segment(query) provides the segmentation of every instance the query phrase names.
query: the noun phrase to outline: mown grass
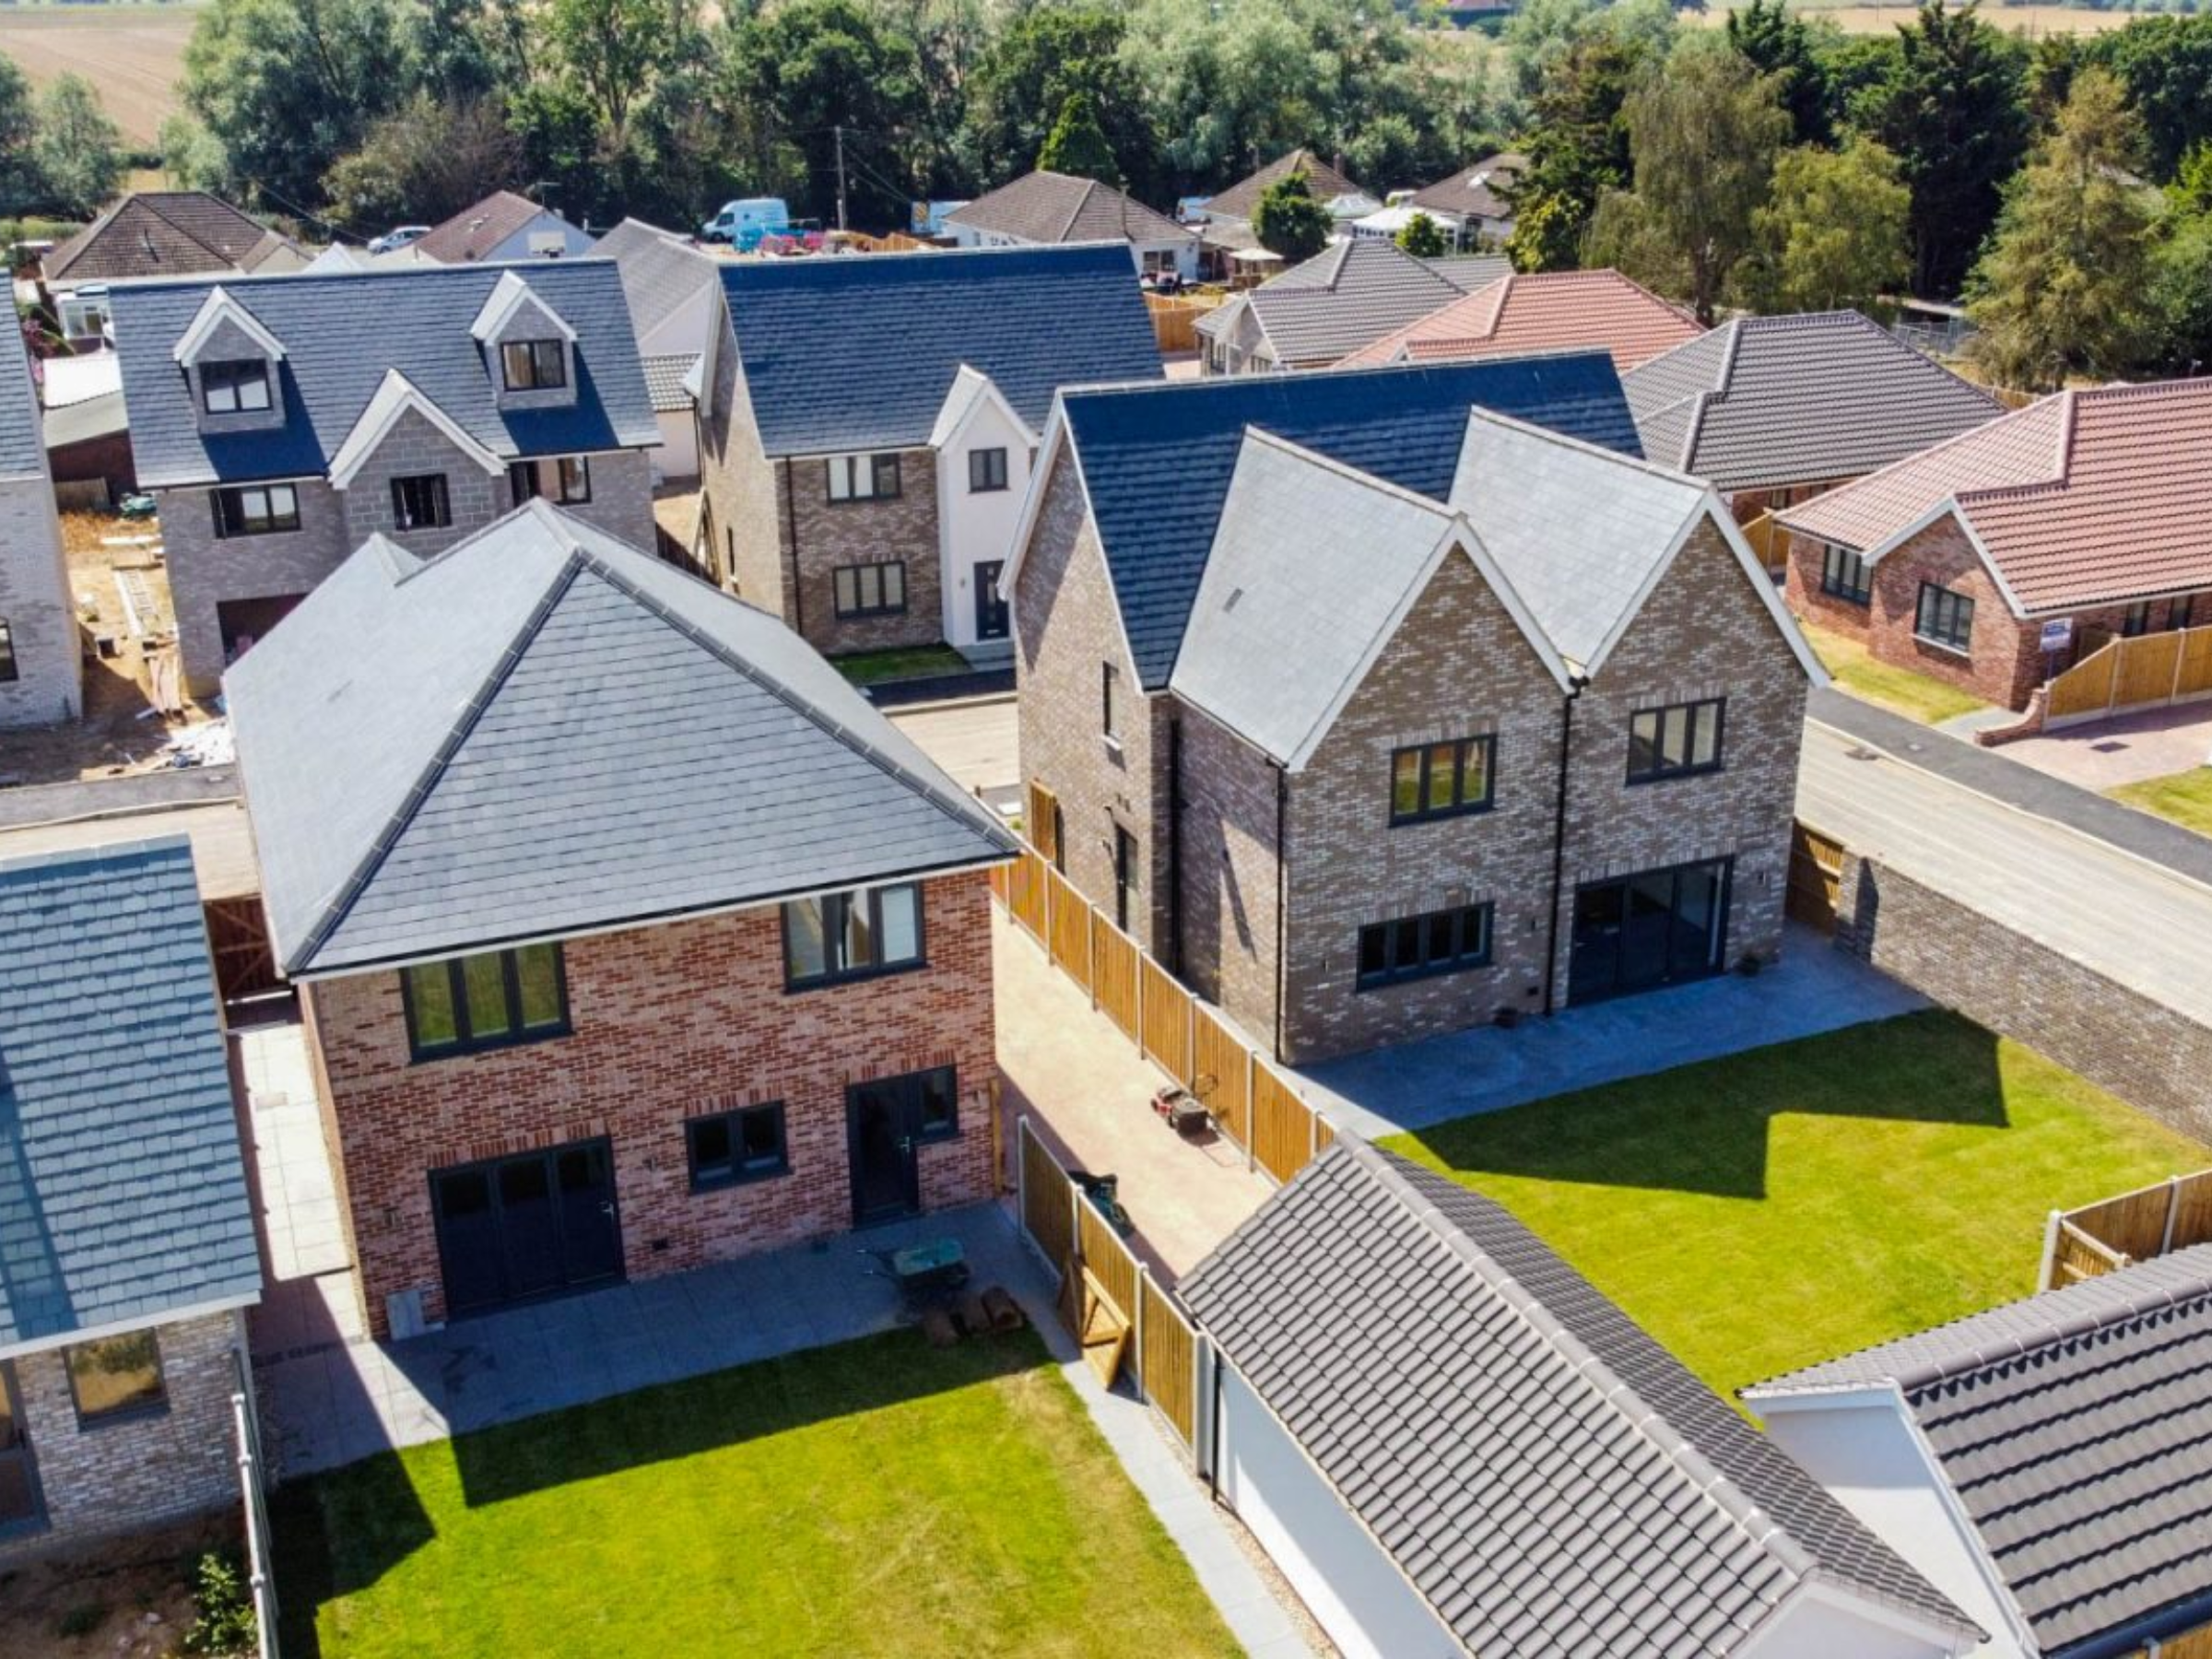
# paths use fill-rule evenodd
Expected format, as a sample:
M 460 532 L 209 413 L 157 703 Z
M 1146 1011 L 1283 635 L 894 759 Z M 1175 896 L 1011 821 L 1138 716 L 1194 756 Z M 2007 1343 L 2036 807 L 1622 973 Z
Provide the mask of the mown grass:
M 1934 677 L 1873 660 L 1865 645 L 1839 633 L 1801 621 L 1801 628 L 1838 687 L 1869 701 L 1929 725 L 1990 707 L 1985 701 Z
M 946 644 L 841 654 L 829 660 L 853 684 L 863 687 L 892 681 L 969 672 L 969 665 L 959 653 Z
M 2212 835 L 2212 764 L 2184 771 L 2119 786 L 2107 792 L 2113 799 L 2163 818 L 2202 834 Z

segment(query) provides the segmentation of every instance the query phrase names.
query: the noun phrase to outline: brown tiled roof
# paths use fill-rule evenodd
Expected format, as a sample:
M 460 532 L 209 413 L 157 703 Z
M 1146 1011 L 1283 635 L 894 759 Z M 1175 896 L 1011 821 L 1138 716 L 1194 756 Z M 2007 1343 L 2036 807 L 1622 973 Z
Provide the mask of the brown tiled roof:
M 1117 240 L 1142 242 L 1194 237 L 1194 232 L 1103 182 L 1039 169 L 971 202 L 948 215 L 948 221 L 1041 244 Z
M 1345 366 L 1454 359 L 1528 351 L 1603 347 L 1610 351 L 1621 373 L 1704 332 L 1692 316 L 1612 270 L 1508 275 L 1376 341 L 1344 359 Z
M 501 190 L 479 201 L 433 229 L 414 245 L 417 253 L 441 264 L 459 264 L 478 261 L 547 209 L 514 192 Z
M 1209 199 L 1203 209 L 1209 218 L 1250 219 L 1265 190 L 1280 179 L 1301 170 L 1307 174 L 1309 194 L 1324 204 L 1341 194 L 1363 194 L 1362 189 L 1336 169 L 1302 147 L 1277 158 Z
M 235 207 L 205 192 L 131 192 L 45 258 L 44 270 L 48 282 L 75 284 L 152 276 L 177 276 L 254 270 L 276 252 L 293 245 Z
M 2061 392 L 1780 515 L 1793 532 L 1863 551 L 1880 551 L 1947 510 L 1957 512 L 2024 614 L 2046 613 L 2212 586 L 2212 379 Z
M 1512 217 L 1512 206 L 1500 192 L 1500 186 L 1509 183 L 1527 166 L 1527 157 L 1517 152 L 1502 152 L 1486 157 L 1445 179 L 1414 193 L 1406 205 L 1428 211 L 1446 213 L 1461 218 L 1471 217 L 1503 218 Z

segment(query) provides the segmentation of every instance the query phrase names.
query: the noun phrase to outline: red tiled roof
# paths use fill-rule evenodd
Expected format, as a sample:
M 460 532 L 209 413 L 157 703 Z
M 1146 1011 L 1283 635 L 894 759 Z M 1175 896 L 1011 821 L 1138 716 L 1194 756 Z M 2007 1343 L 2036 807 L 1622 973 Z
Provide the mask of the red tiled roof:
M 2212 379 L 2063 392 L 1784 512 L 1781 522 L 1794 533 L 1864 551 L 1880 550 L 1951 507 L 1975 538 L 2024 614 L 2053 612 L 2212 586 Z
M 441 264 L 457 264 L 479 261 L 499 245 L 547 210 L 517 193 L 501 189 L 440 224 L 418 241 L 414 249 L 420 257 Z
M 1443 360 L 1568 347 L 1606 347 L 1621 373 L 1705 332 L 1693 317 L 1612 270 L 1508 275 L 1344 359 L 1345 365 Z

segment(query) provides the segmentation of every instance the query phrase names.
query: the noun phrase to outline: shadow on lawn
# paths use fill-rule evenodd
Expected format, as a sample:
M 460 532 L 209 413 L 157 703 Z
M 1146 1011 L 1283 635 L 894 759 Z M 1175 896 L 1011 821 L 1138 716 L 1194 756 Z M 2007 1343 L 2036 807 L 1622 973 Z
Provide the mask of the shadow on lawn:
M 1665 1189 L 1741 1198 L 1766 1197 L 1771 1122 L 1782 1113 L 1995 1128 L 2009 1125 L 1994 1035 L 1953 1014 L 1927 1011 L 1709 1061 L 1502 1111 L 1465 1117 L 1395 1138 L 1456 1175 L 1489 1173 L 1600 1185 Z
M 969 1339 L 949 1349 L 933 1349 L 913 1327 L 805 1350 L 478 1430 L 404 1453 L 387 1452 L 284 1488 L 274 1512 L 285 1659 L 321 1659 L 315 1613 L 329 1601 L 368 1587 L 437 1535 L 409 1468 L 410 1460 L 451 1455 L 459 1474 L 462 1502 L 472 1510 L 652 1465 L 683 1459 L 836 1419 L 881 1410 L 1048 1365 L 1051 1357 L 1034 1330 Z

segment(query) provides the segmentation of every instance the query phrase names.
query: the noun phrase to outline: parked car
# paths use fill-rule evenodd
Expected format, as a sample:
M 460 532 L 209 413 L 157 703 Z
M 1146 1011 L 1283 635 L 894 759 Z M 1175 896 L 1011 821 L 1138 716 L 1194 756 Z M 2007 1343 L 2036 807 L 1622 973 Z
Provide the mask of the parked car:
M 790 234 L 791 223 L 786 204 L 782 198 L 765 197 L 732 200 L 724 204 L 715 215 L 700 226 L 699 238 L 703 242 L 724 242 L 749 252 L 764 236 Z
M 429 233 L 433 227 L 417 224 L 398 226 L 382 235 L 371 240 L 367 245 L 369 253 L 373 255 L 396 252 L 410 245 Z

